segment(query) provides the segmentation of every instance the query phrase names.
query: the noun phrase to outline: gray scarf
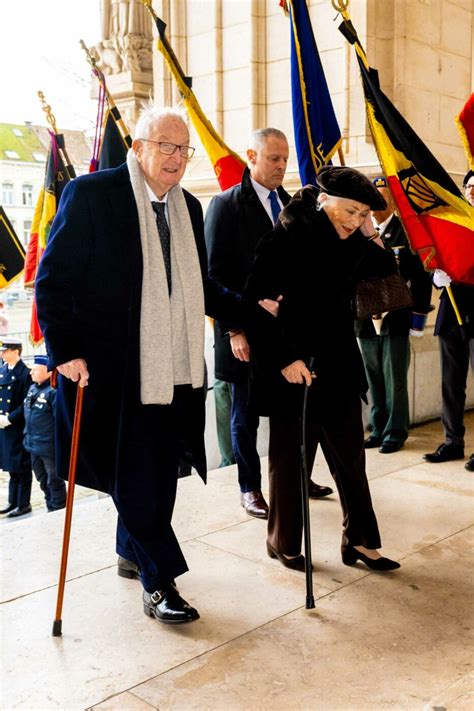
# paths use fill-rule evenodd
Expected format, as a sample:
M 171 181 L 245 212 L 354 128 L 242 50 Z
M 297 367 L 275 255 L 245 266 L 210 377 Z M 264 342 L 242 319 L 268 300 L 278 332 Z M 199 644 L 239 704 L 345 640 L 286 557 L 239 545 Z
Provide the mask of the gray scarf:
M 204 295 L 200 264 L 189 212 L 181 187 L 177 184 L 168 193 L 168 213 L 171 239 L 172 293 L 169 297 L 165 267 L 154 212 L 148 196 L 142 171 L 134 153 L 131 149 L 126 156 L 132 188 L 137 206 L 143 261 L 143 275 L 141 301 L 140 342 L 140 380 L 142 404 L 168 404 L 172 402 L 175 384 L 183 382 L 183 373 L 187 373 L 186 382 L 190 382 L 193 388 L 203 387 L 204 378 Z

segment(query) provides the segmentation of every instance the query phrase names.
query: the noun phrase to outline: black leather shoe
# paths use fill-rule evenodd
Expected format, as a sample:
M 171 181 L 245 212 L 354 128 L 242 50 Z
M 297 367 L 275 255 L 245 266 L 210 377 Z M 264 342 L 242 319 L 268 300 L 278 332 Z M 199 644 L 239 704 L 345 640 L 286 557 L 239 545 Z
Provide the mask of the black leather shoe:
M 176 587 L 174 584 L 170 584 L 153 593 L 143 592 L 143 607 L 145 614 L 162 622 L 170 624 L 176 624 L 190 622 L 199 619 L 199 615 L 196 609 L 192 607 L 180 596 Z
M 267 552 L 270 558 L 276 558 L 287 568 L 300 571 L 305 572 L 305 559 L 303 555 L 299 555 L 292 558 L 288 558 L 278 552 L 267 542 Z M 312 564 L 310 568 L 313 568 Z
M 249 515 L 259 518 L 268 519 L 268 505 L 260 491 L 249 492 L 241 493 L 241 505 Z
M 372 436 L 370 436 L 364 440 L 364 447 L 368 449 L 378 447 L 382 444 L 382 440 L 380 438 Z
M 138 565 L 134 562 L 126 559 L 118 555 L 117 570 L 117 574 L 122 577 L 130 579 L 135 579 L 140 578 L 141 573 Z
M 8 515 L 7 517 L 18 517 L 31 512 L 32 510 L 31 504 L 26 506 L 14 508 Z
M 369 569 L 381 572 L 393 570 L 400 568 L 400 564 L 397 562 L 385 557 L 381 557 L 376 559 L 372 559 L 357 550 L 351 546 L 341 548 L 342 560 L 345 565 L 350 566 L 354 565 L 359 560 L 365 564 Z
M 474 472 L 474 454 L 473 452 L 468 460 L 465 465 L 465 469 L 471 472 Z
M 425 454 L 423 458 L 427 461 L 433 463 L 440 463 L 464 458 L 464 449 L 461 445 L 457 445 L 453 443 L 443 443 L 437 448 L 435 452 Z
M 308 490 L 309 498 L 315 499 L 319 499 L 327 496 L 333 493 L 333 489 L 329 487 L 320 485 L 310 480 L 308 486 Z
M 382 443 L 378 450 L 380 454 L 381 453 L 387 454 L 396 452 L 403 448 L 403 443 L 389 442 L 385 442 L 387 443 Z
M 4 509 L 0 510 L 0 514 L 7 514 L 14 510 L 16 508 L 15 504 L 8 504 Z

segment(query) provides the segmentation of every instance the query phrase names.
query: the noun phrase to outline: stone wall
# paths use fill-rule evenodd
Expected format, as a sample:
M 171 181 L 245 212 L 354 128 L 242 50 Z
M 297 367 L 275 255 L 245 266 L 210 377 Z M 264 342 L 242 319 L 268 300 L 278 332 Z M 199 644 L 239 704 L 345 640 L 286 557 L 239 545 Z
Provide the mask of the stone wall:
M 248 135 L 255 128 L 271 124 L 286 132 L 292 149 L 285 185 L 290 192 L 299 187 L 291 114 L 289 21 L 275 0 L 163 0 L 154 7 L 167 23 L 170 41 L 186 73 L 193 78 L 193 89 L 206 114 L 231 148 L 244 155 Z M 378 69 L 382 88 L 458 183 L 468 167 L 454 120 L 473 88 L 473 49 L 474 7 L 472 0 L 353 0 L 350 4 L 351 17 L 367 52 L 370 64 Z M 339 22 L 330 0 L 309 0 L 308 5 L 315 35 L 339 124 L 344 137 L 343 147 L 345 162 L 373 175 L 379 172 L 379 166 L 367 125 L 362 90 L 355 53 L 337 29 Z M 186 185 L 200 197 L 205 205 L 218 188 L 212 168 L 193 129 L 192 140 L 198 149 L 186 175 Z M 160 54 L 154 50 L 154 98 L 160 103 L 178 102 L 179 97 Z

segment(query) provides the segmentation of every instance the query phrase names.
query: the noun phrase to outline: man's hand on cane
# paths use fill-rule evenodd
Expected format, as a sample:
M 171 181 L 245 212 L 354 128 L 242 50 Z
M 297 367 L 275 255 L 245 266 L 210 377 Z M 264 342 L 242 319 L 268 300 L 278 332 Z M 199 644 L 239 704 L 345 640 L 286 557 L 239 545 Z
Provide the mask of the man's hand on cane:
M 74 359 L 58 366 L 57 369 L 60 374 L 70 379 L 74 382 L 78 382 L 79 387 L 83 388 L 88 385 L 89 374 L 86 361 L 81 358 L 77 359 Z

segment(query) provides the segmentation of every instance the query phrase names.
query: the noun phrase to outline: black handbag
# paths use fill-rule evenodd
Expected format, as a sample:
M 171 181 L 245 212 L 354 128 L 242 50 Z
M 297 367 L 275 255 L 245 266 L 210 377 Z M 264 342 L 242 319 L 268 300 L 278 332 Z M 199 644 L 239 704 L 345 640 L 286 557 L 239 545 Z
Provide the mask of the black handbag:
M 387 276 L 361 281 L 356 284 L 354 303 L 355 319 L 363 319 L 386 312 L 411 307 L 414 303 L 412 294 L 407 284 L 399 272 Z

